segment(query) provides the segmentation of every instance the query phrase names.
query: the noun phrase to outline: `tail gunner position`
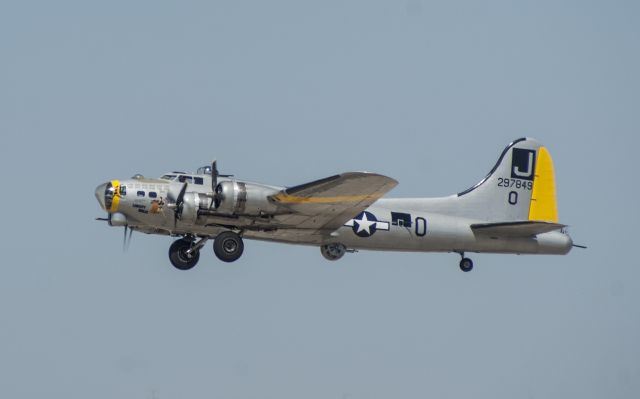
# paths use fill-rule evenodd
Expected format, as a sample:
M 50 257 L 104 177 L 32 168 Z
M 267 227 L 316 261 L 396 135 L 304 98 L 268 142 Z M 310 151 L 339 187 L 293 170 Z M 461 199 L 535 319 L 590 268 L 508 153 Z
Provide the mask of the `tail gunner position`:
M 254 183 L 219 174 L 215 162 L 193 174 L 178 172 L 168 173 L 159 178 L 147 178 L 137 175 L 127 180 L 112 180 L 97 187 L 95 194 L 100 205 L 108 214 L 108 225 L 125 227 L 125 240 L 128 229 L 147 233 L 179 237 L 169 248 L 169 258 L 174 267 L 183 270 L 191 269 L 198 262 L 201 250 L 208 240 L 213 240 L 213 252 L 222 261 L 233 262 L 243 254 L 244 238 L 318 246 L 326 260 L 338 260 L 347 252 L 371 250 L 438 252 L 455 252 L 461 255 L 460 269 L 468 273 L 473 267 L 473 262 L 464 255 L 469 252 L 523 254 L 567 254 L 574 244 L 558 219 L 553 162 L 548 150 L 534 139 L 522 138 L 508 145 L 489 174 L 475 186 L 458 194 L 440 198 L 380 198 L 398 184 L 396 180 L 379 174 L 360 172 L 348 172 L 292 187 L 283 187 Z

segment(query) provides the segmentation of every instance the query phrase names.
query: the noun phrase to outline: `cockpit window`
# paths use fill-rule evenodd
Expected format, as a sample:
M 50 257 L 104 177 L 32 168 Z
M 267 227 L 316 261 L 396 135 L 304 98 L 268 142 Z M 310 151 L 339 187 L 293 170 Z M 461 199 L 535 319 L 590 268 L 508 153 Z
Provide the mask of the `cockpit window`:
M 161 179 L 170 180 L 174 180 L 176 177 L 176 175 L 166 174 L 162 176 Z
M 180 182 L 183 182 L 192 183 L 193 179 L 192 176 L 188 176 L 182 175 L 177 177 Z

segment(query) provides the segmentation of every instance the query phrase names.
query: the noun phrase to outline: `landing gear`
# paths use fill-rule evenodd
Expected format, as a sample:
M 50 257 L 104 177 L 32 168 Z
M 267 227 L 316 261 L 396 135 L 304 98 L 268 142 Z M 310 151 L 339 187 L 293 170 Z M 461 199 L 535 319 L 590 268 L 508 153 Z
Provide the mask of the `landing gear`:
M 341 258 L 347 251 L 346 247 L 342 244 L 336 243 L 329 244 L 325 244 L 320 247 L 321 253 L 326 260 L 335 261 Z
M 464 253 L 460 253 L 460 254 L 462 258 L 459 264 L 460 269 L 464 272 L 468 272 L 472 270 L 473 268 L 473 261 L 469 258 L 464 257 Z
M 214 241 L 213 247 L 215 255 L 221 260 L 225 262 L 233 262 L 240 258 L 243 252 L 244 246 L 242 238 L 237 234 L 231 231 L 226 231 L 219 234 Z
M 194 267 L 197 263 L 199 259 L 199 248 L 195 248 L 194 241 L 186 238 L 185 238 L 174 241 L 169 250 L 169 259 L 173 266 L 180 270 L 188 270 Z

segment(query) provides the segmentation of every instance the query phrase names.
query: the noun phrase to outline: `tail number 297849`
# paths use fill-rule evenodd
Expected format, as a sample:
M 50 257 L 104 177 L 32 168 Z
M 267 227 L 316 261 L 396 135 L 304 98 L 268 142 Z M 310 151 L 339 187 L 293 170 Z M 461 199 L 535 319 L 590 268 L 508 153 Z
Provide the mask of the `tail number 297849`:
M 511 178 L 498 178 L 498 187 L 511 188 L 521 189 L 532 190 L 533 182 L 531 181 L 525 181 L 517 179 Z

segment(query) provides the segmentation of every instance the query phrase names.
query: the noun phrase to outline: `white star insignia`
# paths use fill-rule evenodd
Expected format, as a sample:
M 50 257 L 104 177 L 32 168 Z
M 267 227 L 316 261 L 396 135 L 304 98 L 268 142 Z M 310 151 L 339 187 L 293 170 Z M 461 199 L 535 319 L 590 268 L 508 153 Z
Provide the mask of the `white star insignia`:
M 376 221 L 368 221 L 366 213 L 363 213 L 362 217 L 363 218 L 359 220 L 357 219 L 353 220 L 357 223 L 358 227 L 356 233 L 359 233 L 365 230 L 368 235 L 372 235 L 371 234 L 370 230 L 372 225 L 376 224 Z

